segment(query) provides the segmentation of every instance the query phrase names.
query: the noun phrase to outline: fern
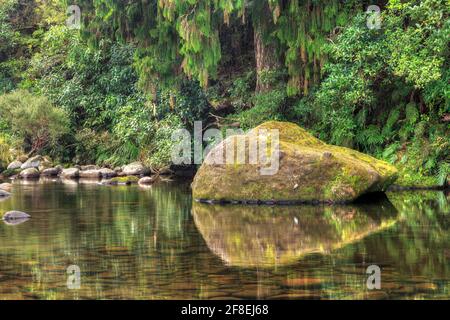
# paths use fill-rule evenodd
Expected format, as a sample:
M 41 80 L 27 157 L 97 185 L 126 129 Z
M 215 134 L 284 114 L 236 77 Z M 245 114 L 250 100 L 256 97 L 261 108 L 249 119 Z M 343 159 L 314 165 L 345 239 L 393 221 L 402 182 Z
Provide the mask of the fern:
M 406 105 L 405 113 L 406 121 L 409 124 L 414 124 L 418 121 L 419 117 L 419 112 L 415 103 L 410 103 Z
M 397 123 L 400 116 L 400 111 L 398 107 L 396 108 L 395 108 L 390 112 L 385 125 L 382 130 L 382 133 L 386 138 L 391 136 L 395 124 Z
M 389 145 L 383 152 L 382 157 L 383 159 L 392 164 L 396 162 L 398 158 L 396 153 L 400 145 L 398 144 L 400 143 L 396 143 Z
M 377 126 L 373 125 L 370 125 L 358 135 L 357 138 L 358 143 L 367 147 L 379 146 L 380 145 L 384 142 L 384 138 L 380 131 L 380 130 Z
M 450 163 L 448 162 L 444 162 L 439 165 L 439 167 L 438 172 L 436 176 L 437 182 L 438 180 L 439 185 L 443 186 L 447 183 L 447 179 L 450 172 Z

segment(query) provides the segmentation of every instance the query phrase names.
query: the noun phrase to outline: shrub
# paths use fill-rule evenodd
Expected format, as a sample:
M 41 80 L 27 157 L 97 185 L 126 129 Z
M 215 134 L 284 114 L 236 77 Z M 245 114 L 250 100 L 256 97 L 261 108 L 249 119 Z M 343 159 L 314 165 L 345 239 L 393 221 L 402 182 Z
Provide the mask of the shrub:
M 161 91 L 157 99 L 158 109 L 158 117 L 161 119 L 171 113 L 177 114 L 185 126 L 192 128 L 195 121 L 201 121 L 206 119 L 210 110 L 210 106 L 205 93 L 196 81 L 184 79 L 181 83 L 179 89 L 166 89 Z
M 1 171 L 6 168 L 9 163 L 12 159 L 12 155 L 11 153 L 10 146 L 7 142 L 5 138 L 0 135 L 0 171 Z
M 146 162 L 150 165 L 155 169 L 159 169 L 167 166 L 171 164 L 172 149 L 175 143 L 172 139 L 172 134 L 175 130 L 183 128 L 183 123 L 179 116 L 173 114 L 166 116 L 163 120 L 154 123 L 154 133 L 153 138 L 148 150 L 149 150 L 148 157 Z
M 36 153 L 47 147 L 51 147 L 55 145 L 60 137 L 69 131 L 69 121 L 66 112 L 62 109 L 53 106 L 48 99 L 42 96 L 36 96 L 25 90 L 18 90 L 0 97 L 0 117 L 4 119 L 9 129 L 16 137 L 22 141 L 25 148 L 30 154 Z

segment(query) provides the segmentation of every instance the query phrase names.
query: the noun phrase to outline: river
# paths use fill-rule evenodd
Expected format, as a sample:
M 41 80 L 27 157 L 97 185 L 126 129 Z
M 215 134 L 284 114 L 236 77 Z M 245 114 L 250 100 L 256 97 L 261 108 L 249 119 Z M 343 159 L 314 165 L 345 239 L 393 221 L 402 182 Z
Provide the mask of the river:
M 290 207 L 201 205 L 192 201 L 189 184 L 180 182 L 162 183 L 146 188 L 135 186 L 101 186 L 91 181 L 42 180 L 38 182 L 15 181 L 11 198 L 0 200 L 0 216 L 11 209 L 29 213 L 33 218 L 20 224 L 10 225 L 0 221 L 0 299 L 431 299 L 448 299 L 450 287 L 450 214 L 449 195 L 439 191 L 392 192 L 374 204 L 362 203 L 346 206 L 294 206 Z M 380 267 L 380 290 L 367 285 L 370 274 L 366 273 L 370 265 Z M 67 272 L 70 267 L 80 271 L 79 277 Z

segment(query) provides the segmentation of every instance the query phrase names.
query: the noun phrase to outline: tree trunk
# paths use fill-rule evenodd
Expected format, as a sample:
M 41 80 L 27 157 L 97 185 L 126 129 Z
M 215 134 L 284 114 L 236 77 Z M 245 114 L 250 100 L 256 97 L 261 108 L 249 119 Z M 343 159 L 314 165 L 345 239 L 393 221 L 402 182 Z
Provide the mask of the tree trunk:
M 280 69 L 281 65 L 277 50 L 276 40 L 271 38 L 268 36 L 273 29 L 274 25 L 271 12 L 266 1 L 264 5 L 254 18 L 253 29 L 254 27 L 254 46 L 256 65 L 257 78 L 256 91 L 258 93 L 269 91 L 274 85 L 264 75 L 273 71 L 277 71 Z

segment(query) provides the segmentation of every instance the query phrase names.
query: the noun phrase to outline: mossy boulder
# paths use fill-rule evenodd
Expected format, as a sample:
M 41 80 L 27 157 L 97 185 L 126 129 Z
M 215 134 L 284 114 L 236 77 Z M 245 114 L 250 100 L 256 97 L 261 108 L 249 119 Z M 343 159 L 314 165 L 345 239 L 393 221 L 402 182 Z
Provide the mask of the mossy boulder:
M 263 124 L 252 130 L 244 136 L 233 136 L 223 141 L 211 150 L 196 175 L 192 185 L 193 195 L 196 200 L 207 200 L 231 202 L 237 201 L 245 203 L 259 201 L 266 203 L 331 202 L 350 202 L 367 193 L 384 191 L 397 179 L 397 169 L 388 163 L 376 159 L 370 156 L 348 148 L 329 145 L 311 135 L 307 131 L 292 123 L 271 121 Z M 278 130 L 279 136 L 279 167 L 275 174 L 269 175 L 262 175 L 260 170 L 268 165 L 262 164 L 250 164 L 248 155 L 251 143 L 266 143 L 269 147 L 267 153 L 271 155 L 272 135 L 272 129 Z M 238 139 L 245 139 L 245 160 L 243 164 L 237 157 Z M 216 159 L 226 155 L 229 148 L 234 149 L 234 160 L 217 164 Z
M 35 168 L 29 168 L 22 170 L 19 175 L 20 178 L 25 179 L 37 179 L 41 176 L 40 175 L 39 171 Z

